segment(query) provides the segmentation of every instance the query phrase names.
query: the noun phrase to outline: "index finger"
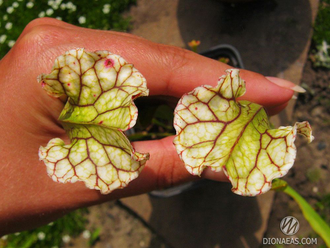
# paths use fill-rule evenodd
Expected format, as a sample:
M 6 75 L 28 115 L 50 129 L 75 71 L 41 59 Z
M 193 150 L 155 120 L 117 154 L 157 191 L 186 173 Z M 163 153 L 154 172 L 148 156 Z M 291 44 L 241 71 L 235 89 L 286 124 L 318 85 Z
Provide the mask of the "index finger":
M 54 59 L 68 50 L 80 47 L 90 51 L 101 50 L 107 50 L 120 55 L 135 66 L 145 77 L 147 80 L 151 95 L 168 95 L 178 97 L 200 85 L 216 85 L 218 79 L 230 66 L 222 63 L 202 56 L 184 49 L 176 47 L 154 43 L 139 37 L 123 33 L 109 31 L 93 30 L 78 27 L 50 18 L 43 18 L 33 21 L 23 32 L 25 40 L 32 37 L 35 42 L 29 41 L 29 55 L 33 58 L 43 58 L 39 63 L 39 69 L 38 74 L 49 70 Z M 250 71 L 242 70 L 241 76 L 247 83 L 247 92 L 244 96 L 244 99 L 258 103 L 268 108 L 285 105 L 291 98 L 293 94 L 292 90 L 280 87 L 261 75 Z M 32 45 L 37 45 L 36 49 L 31 49 Z

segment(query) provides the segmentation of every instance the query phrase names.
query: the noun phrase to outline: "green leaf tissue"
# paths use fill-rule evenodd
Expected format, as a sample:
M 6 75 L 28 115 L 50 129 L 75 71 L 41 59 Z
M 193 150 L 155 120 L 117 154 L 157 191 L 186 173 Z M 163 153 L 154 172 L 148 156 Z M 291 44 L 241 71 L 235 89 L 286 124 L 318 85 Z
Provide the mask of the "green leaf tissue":
M 246 93 L 245 81 L 240 78 L 238 69 L 231 69 L 226 71 L 226 75 L 220 77 L 218 85 L 214 87 L 206 85 L 198 87 L 181 98 L 175 110 L 174 124 L 177 134 L 174 144 L 179 155 L 185 164 L 186 169 L 193 175 L 200 175 L 207 166 L 217 172 L 223 170 L 232 184 L 232 191 L 238 195 L 253 196 L 266 192 L 271 189 L 272 180 L 284 176 L 293 165 L 296 155 L 296 148 L 294 144 L 297 133 L 304 135 L 310 143 L 313 139 L 311 128 L 308 122 L 297 122 L 294 126 L 282 127 L 271 129 L 268 117 L 263 107 L 255 103 L 236 99 Z
M 46 146 L 39 149 L 39 159 L 45 163 L 48 174 L 54 181 L 64 183 L 70 182 L 83 181 L 88 188 L 100 190 L 101 194 L 107 194 L 116 189 L 125 187 L 129 182 L 137 177 L 149 158 L 149 154 L 143 154 L 135 151 L 123 132 L 135 125 L 138 112 L 132 100 L 139 96 L 148 96 L 148 91 L 145 79 L 139 71 L 121 57 L 106 51 L 88 52 L 81 48 L 68 51 L 56 59 L 51 74 L 43 74 L 38 77 L 38 81 L 49 95 L 54 97 L 67 96 L 67 101 L 59 117 L 60 122 L 71 140 L 71 144 L 65 144 L 63 140 L 57 138 L 51 139 Z

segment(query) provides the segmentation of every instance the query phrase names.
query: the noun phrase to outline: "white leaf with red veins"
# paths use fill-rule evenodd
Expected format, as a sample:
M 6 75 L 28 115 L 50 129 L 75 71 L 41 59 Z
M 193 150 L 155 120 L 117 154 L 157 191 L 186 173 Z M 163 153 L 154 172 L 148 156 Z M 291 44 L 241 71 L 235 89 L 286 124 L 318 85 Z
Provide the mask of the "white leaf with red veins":
M 198 87 L 181 98 L 175 110 L 174 124 L 177 134 L 174 143 L 180 157 L 185 164 L 187 170 L 194 175 L 200 175 L 206 167 L 210 167 L 214 172 L 223 170 L 233 185 L 232 191 L 237 194 L 251 196 L 267 192 L 271 187 L 272 179 L 284 176 L 293 165 L 296 155 L 296 148 L 294 144 L 297 132 L 308 138 L 310 143 L 313 139 L 311 128 L 308 122 L 297 122 L 294 126 L 282 127 L 275 129 L 271 129 L 267 115 L 263 107 L 257 104 L 246 101 L 238 101 L 237 98 L 245 94 L 245 82 L 240 78 L 238 69 L 231 69 L 226 71 L 227 75 L 222 76 L 219 80 L 218 85 L 214 87 L 206 85 Z
M 65 144 L 61 139 L 57 138 L 50 140 L 46 147 L 39 147 L 39 158 L 46 164 L 48 175 L 55 181 L 64 183 L 69 182 L 84 181 L 88 188 L 100 190 L 104 195 L 116 189 L 125 187 L 129 182 L 137 177 L 149 158 L 149 154 L 136 153 L 123 132 L 135 125 L 138 112 L 133 102 L 134 97 L 149 95 L 145 79 L 139 71 L 121 57 L 106 51 L 87 52 L 83 49 L 75 49 L 67 52 L 56 59 L 51 73 L 39 75 L 38 80 L 49 95 L 56 97 L 64 95 L 68 96 L 67 102 L 59 117 L 61 123 L 71 140 L 72 144 Z

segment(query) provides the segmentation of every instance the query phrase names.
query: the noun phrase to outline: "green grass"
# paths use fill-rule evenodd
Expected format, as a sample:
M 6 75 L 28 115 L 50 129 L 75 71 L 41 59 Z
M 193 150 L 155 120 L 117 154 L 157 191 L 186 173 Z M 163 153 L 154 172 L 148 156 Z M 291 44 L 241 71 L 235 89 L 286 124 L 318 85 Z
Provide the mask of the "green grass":
M 313 61 L 313 65 L 316 67 L 330 68 L 330 55 L 329 57 L 330 47 L 330 0 L 320 0 L 318 12 L 314 25 L 314 30 L 312 40 L 312 53 L 311 60 Z
M 20 232 L 21 233 L 10 234 L 1 238 L 0 241 L 0 248 L 30 248 L 60 247 L 64 242 L 69 242 L 72 237 L 75 237 L 84 232 L 91 233 L 89 230 L 84 230 L 88 220 L 83 215 L 87 213 L 87 209 L 80 209 L 70 213 L 63 217 L 47 225 L 37 228 L 33 230 Z M 89 239 L 92 237 L 86 237 Z
M 330 0 L 321 0 L 319 6 L 317 17 L 314 24 L 313 42 L 317 45 L 321 45 L 324 40 L 329 44 L 330 44 Z
M 41 17 L 51 17 L 59 19 L 72 24 L 84 27 L 96 29 L 109 30 L 125 31 L 130 28 L 130 18 L 126 17 L 123 17 L 122 13 L 132 4 L 136 3 L 136 0 L 53 0 L 0 0 L 0 58 L 2 58 L 11 48 L 27 24 L 34 19 Z

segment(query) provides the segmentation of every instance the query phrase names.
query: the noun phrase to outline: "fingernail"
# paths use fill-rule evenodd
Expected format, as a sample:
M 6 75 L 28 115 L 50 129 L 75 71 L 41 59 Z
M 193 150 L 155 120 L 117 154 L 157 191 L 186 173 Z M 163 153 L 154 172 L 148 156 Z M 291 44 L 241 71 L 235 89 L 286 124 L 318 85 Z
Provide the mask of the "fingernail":
M 296 92 L 300 93 L 304 93 L 307 91 L 305 89 L 298 85 L 296 85 L 292 88 L 290 88 Z
M 305 89 L 300 86 L 293 83 L 287 80 L 275 77 L 266 77 L 268 80 L 277 85 L 284 88 L 292 90 L 299 93 L 305 93 L 306 91 Z

